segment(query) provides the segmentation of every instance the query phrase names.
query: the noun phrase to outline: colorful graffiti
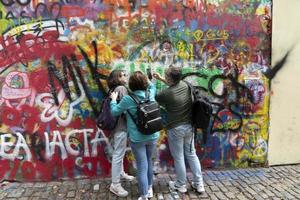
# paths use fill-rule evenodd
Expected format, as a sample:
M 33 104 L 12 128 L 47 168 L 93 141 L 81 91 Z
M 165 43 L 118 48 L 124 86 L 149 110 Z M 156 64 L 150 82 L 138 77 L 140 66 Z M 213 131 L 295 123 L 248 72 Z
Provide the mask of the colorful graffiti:
M 269 79 L 263 74 L 270 70 L 271 12 L 271 0 L 113 0 L 70 0 L 66 1 L 0 0 L 0 114 L 0 179 L 32 181 L 41 180 L 46 181 L 68 177 L 73 178 L 85 176 L 110 176 L 110 154 L 111 148 L 109 134 L 96 128 L 95 118 L 98 114 L 102 99 L 106 92 L 106 78 L 112 69 L 123 69 L 130 73 L 137 70 L 145 72 L 149 69 L 162 74 L 170 65 L 182 67 L 186 79 L 197 85 L 213 105 L 213 110 L 207 143 L 203 145 L 201 129 L 197 135 L 196 149 L 203 166 L 212 168 L 227 167 L 246 167 L 254 165 L 263 165 L 267 164 L 268 139 Z M 156 166 L 161 170 L 167 170 L 173 167 L 168 148 L 165 131 L 162 131 L 155 160 Z M 134 170 L 134 160 L 129 149 L 126 157 L 125 166 L 126 170 Z M 157 89 L 161 90 L 166 87 L 161 81 L 155 81 Z

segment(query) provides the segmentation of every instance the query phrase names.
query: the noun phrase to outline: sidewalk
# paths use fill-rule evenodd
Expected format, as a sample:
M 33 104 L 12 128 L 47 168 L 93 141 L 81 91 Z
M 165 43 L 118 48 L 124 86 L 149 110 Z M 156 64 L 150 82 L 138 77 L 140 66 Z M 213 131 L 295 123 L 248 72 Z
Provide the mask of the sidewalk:
M 155 196 L 151 200 L 162 199 L 168 200 L 179 199 L 210 199 L 215 200 L 236 199 L 240 200 L 253 199 L 261 200 L 259 199 L 300 199 L 300 165 L 285 166 L 266 168 L 256 168 L 232 170 L 214 171 L 207 170 L 203 172 L 206 190 L 205 194 L 199 195 L 190 190 L 190 185 L 188 185 L 189 191 L 185 194 L 181 194 L 169 191 L 167 184 L 169 180 L 174 180 L 174 175 L 166 174 L 160 174 L 156 176 L 154 184 L 154 190 Z M 131 183 L 127 182 L 122 183 L 129 192 L 128 198 L 118 198 L 109 192 L 110 179 L 105 179 L 84 179 L 69 181 L 59 181 L 44 183 L 14 183 L 4 182 L 0 183 L 0 199 L 36 200 L 41 199 L 84 199 L 89 200 L 97 199 L 101 200 L 120 199 L 137 199 L 138 195 L 137 190 L 137 185 L 135 181 Z

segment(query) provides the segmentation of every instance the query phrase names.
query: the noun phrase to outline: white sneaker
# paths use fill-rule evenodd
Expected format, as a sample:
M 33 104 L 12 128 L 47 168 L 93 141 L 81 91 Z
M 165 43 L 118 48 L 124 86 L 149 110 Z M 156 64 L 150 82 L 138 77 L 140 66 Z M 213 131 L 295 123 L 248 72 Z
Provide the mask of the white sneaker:
M 148 197 L 144 197 L 142 196 L 137 199 L 139 200 L 148 200 Z
M 174 181 L 169 181 L 169 189 L 171 190 L 175 190 L 180 192 L 181 193 L 186 193 L 187 191 L 186 185 L 178 186 L 177 187 Z
M 148 191 L 147 197 L 150 198 L 154 197 L 153 196 L 153 190 L 151 186 Z
M 110 186 L 110 191 L 116 195 L 120 197 L 124 197 L 128 196 L 128 192 L 122 187 L 120 183 L 116 184 L 113 184 L 113 182 Z
M 127 174 L 128 173 L 123 172 L 125 173 L 121 173 L 120 177 L 123 179 L 127 180 L 128 181 L 133 181 L 135 177 Z
M 200 194 L 205 192 L 204 185 L 202 184 L 198 184 L 192 183 L 191 185 L 192 189 L 196 190 L 199 194 L 200 192 Z

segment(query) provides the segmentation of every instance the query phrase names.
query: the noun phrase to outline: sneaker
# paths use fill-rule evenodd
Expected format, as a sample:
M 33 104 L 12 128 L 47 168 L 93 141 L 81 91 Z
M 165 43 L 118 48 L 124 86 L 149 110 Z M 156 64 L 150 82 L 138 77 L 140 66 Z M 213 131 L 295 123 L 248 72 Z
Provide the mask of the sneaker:
M 139 200 L 148 200 L 148 197 L 144 197 L 142 196 L 137 199 Z
M 113 182 L 110 186 L 110 191 L 116 195 L 120 197 L 124 197 L 128 196 L 128 192 L 122 187 L 120 183 L 116 184 L 113 184 Z
M 196 184 L 192 183 L 191 185 L 192 189 L 193 189 L 199 193 L 200 193 L 200 194 L 205 192 L 205 190 L 203 184 Z
M 181 193 L 186 193 L 187 191 L 186 185 L 178 186 L 177 187 L 174 181 L 169 181 L 169 189 L 171 190 L 175 190 L 180 192 Z
M 122 179 L 124 179 L 128 181 L 133 181 L 135 177 L 127 174 L 128 173 L 123 172 L 125 173 L 121 173 L 121 175 L 120 175 Z
M 147 197 L 150 198 L 154 197 L 153 196 L 153 190 L 151 186 L 148 191 Z

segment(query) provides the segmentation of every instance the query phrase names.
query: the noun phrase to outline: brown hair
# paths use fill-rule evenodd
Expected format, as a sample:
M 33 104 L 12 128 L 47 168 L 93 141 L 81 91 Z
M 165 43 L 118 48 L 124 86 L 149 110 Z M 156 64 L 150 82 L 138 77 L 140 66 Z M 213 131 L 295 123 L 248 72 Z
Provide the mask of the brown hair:
M 173 66 L 169 67 L 166 71 L 165 74 L 167 78 L 171 79 L 171 81 L 175 84 L 179 83 L 181 79 L 182 75 L 182 71 L 181 68 L 177 67 L 174 67 Z
M 144 75 L 141 71 L 137 71 L 135 72 L 130 76 L 129 81 L 129 87 L 131 91 L 142 90 L 146 90 L 148 86 L 148 79 L 146 75 Z
M 123 84 L 120 80 L 120 78 L 123 72 L 124 73 L 126 72 L 123 70 L 113 70 L 110 74 L 107 80 L 107 82 L 109 89 L 112 89 L 116 87 L 116 86 L 123 85 Z

